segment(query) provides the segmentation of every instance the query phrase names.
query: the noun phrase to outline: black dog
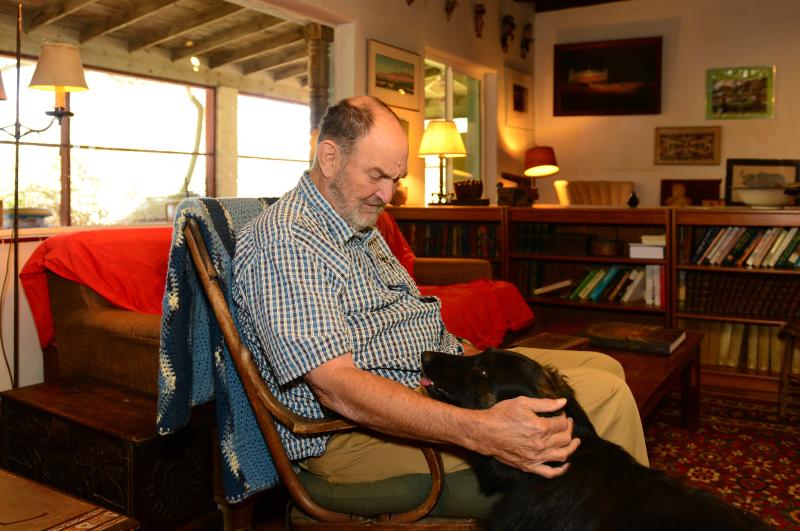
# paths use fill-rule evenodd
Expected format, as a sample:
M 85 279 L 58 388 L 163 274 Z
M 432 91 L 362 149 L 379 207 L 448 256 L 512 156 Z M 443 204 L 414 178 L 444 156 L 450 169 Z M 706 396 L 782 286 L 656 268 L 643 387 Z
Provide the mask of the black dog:
M 567 397 L 566 415 L 574 419 L 573 435 L 581 439 L 581 444 L 569 459 L 570 466 L 566 473 L 554 479 L 548 479 L 507 466 L 492 458 L 475 454 L 471 456 L 473 466 L 483 489 L 488 493 L 503 492 L 503 496 L 493 508 L 490 521 L 494 529 L 505 531 L 516 530 L 590 530 L 699 531 L 766 530 L 771 528 L 752 515 L 723 502 L 709 493 L 688 487 L 661 472 L 642 466 L 620 447 L 603 439 L 598 435 L 584 411 L 575 399 L 573 390 L 559 373 L 515 352 L 491 349 L 474 356 L 456 356 L 435 352 L 425 352 L 422 357 L 423 384 L 431 397 L 465 408 L 486 409 L 501 401 L 522 395 L 537 398 Z

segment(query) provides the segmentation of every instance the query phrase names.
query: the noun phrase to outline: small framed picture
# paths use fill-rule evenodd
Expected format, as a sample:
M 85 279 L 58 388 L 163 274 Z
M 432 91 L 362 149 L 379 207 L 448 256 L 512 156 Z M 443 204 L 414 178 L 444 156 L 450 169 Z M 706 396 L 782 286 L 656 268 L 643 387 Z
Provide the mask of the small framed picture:
M 800 160 L 786 159 L 728 159 L 726 167 L 725 196 L 725 205 L 744 205 L 735 188 L 750 187 L 771 187 L 778 183 L 789 184 L 798 182 L 800 173 Z
M 707 70 L 706 95 L 706 119 L 746 119 L 769 118 L 774 117 L 774 79 L 776 67 L 772 66 L 744 67 L 711 69 Z
M 368 68 L 367 93 L 380 99 L 389 105 L 415 111 L 419 110 L 422 97 L 422 64 L 421 55 L 374 40 L 368 40 Z
M 680 165 L 711 164 L 720 164 L 721 136 L 721 127 L 656 127 L 655 132 L 655 153 L 654 160 L 655 164 L 676 164 Z
M 527 74 L 506 68 L 505 71 L 505 80 L 506 126 L 524 129 L 533 129 L 534 125 L 533 117 L 533 77 Z

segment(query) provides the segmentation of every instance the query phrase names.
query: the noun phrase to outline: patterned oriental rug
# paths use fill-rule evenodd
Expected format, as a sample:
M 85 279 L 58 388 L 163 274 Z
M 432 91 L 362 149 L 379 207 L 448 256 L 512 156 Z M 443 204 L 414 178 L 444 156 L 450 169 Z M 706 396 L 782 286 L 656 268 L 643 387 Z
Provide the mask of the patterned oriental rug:
M 778 418 L 775 404 L 724 397 L 701 395 L 700 425 L 695 434 L 681 426 L 678 398 L 668 398 L 652 415 L 645 428 L 651 466 L 663 470 L 671 475 L 685 478 L 689 484 L 713 492 L 722 498 L 759 516 L 777 529 L 800 529 L 800 405 L 790 406 L 787 418 L 782 421 Z

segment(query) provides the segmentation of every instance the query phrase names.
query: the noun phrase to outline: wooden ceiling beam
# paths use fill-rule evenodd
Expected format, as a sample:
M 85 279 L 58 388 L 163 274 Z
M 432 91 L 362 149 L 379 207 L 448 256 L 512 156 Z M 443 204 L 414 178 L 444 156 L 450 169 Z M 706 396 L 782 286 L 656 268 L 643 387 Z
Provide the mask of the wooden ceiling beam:
M 304 38 L 303 27 L 300 26 L 271 36 L 264 40 L 259 41 L 240 49 L 212 54 L 208 59 L 209 68 L 212 69 L 231 63 L 240 62 L 265 53 L 279 47 L 287 45 Z
M 303 59 L 307 59 L 308 55 L 307 47 L 304 40 L 301 46 L 297 46 L 287 47 L 280 50 L 247 62 L 242 65 L 242 72 L 246 75 L 265 70 L 291 64 Z
M 54 2 L 47 2 L 44 7 L 33 14 L 30 18 L 25 21 L 25 31 L 28 32 L 45 25 L 53 23 L 78 11 L 88 5 L 96 2 L 99 0 L 63 0 Z
M 276 82 L 293 77 L 299 76 L 307 74 L 307 64 L 298 64 L 285 67 L 273 71 L 273 78 Z
M 174 49 L 172 53 L 172 60 L 174 61 L 194 55 L 199 55 L 211 51 L 227 44 L 244 38 L 277 25 L 283 21 L 281 19 L 267 15 L 263 15 L 255 19 L 230 29 L 211 36 L 206 39 L 196 42 L 191 46 Z
M 128 8 L 120 11 L 119 13 L 100 22 L 89 24 L 80 31 L 79 41 L 83 43 L 94 38 L 104 35 L 123 28 L 143 19 L 154 15 L 163 9 L 168 7 L 178 2 L 180 0 L 142 0 L 130 4 Z
M 198 14 L 185 20 L 144 37 L 130 42 L 128 47 L 129 53 L 157 45 L 174 38 L 179 37 L 189 32 L 209 25 L 241 12 L 245 10 L 245 7 L 227 3 Z

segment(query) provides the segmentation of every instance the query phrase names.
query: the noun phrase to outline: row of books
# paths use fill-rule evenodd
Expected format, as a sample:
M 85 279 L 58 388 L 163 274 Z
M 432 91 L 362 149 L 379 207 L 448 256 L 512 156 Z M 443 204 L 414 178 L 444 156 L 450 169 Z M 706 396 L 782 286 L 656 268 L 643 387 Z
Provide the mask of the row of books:
M 459 223 L 437 222 L 401 222 L 399 224 L 401 231 L 415 254 L 428 257 L 461 257 L 494 258 L 500 256 L 500 226 L 496 223 Z
M 755 268 L 800 268 L 800 229 L 796 227 L 730 227 L 710 226 L 708 227 L 696 227 L 693 241 L 697 243 L 693 246 L 689 262 L 698 265 L 716 265 Z
M 693 321 L 686 326 L 704 333 L 700 348 L 701 364 L 772 372 L 777 374 L 781 369 L 785 347 L 785 343 L 778 336 L 779 327 L 714 321 Z M 800 344 L 794 350 L 791 363 L 790 372 L 794 374 L 800 374 Z
M 543 285 L 536 283 L 537 275 L 541 273 L 541 269 L 535 261 L 520 264 L 518 271 L 521 285 L 528 294 L 537 296 L 549 294 L 574 301 L 587 301 L 607 303 L 615 302 L 626 303 L 643 302 L 648 305 L 661 306 L 665 298 L 665 280 L 661 265 L 649 265 L 632 268 L 619 265 L 591 269 L 576 280 L 569 278 Z
M 683 312 L 726 316 L 726 315 L 764 319 L 787 320 L 800 316 L 800 277 L 793 275 L 750 275 L 744 279 L 743 274 L 684 270 L 678 273 L 678 310 Z

